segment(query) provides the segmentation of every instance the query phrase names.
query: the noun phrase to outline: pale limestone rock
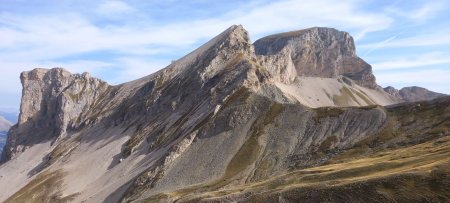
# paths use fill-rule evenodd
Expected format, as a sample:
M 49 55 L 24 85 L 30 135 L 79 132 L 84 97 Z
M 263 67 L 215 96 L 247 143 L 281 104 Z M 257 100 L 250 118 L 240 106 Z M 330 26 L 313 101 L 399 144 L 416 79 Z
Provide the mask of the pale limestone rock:
M 77 74 L 73 75 L 67 71 L 61 68 L 47 69 L 38 68 L 27 72 L 23 72 L 20 77 L 23 87 L 22 100 L 18 124 L 11 129 L 5 149 L 2 155 L 3 159 L 10 159 L 25 149 L 23 148 L 50 139 L 61 139 L 65 137 L 67 131 L 79 127 L 81 118 L 80 117 L 83 111 L 89 111 L 93 103 L 107 89 L 109 85 L 99 79 L 93 78 L 87 73 L 81 75 Z
M 354 42 L 352 37 L 348 33 L 339 31 L 331 28 L 321 28 L 317 27 L 303 30 L 271 35 L 258 40 L 254 43 L 255 49 L 257 55 L 285 57 L 285 60 L 291 61 L 295 68 L 297 75 L 302 76 L 306 76 L 330 78 L 342 75 L 350 78 L 360 85 L 371 88 L 376 88 L 375 78 L 372 72 L 371 66 L 361 59 L 356 56 Z M 289 63 L 284 66 L 289 66 Z M 294 71 L 288 71 L 291 73 Z

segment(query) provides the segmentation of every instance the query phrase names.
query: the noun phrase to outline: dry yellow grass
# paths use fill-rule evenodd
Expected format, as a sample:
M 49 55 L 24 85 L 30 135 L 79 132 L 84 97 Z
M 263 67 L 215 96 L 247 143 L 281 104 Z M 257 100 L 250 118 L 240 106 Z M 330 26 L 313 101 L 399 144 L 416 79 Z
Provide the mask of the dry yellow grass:
M 272 194 L 300 190 L 306 191 L 318 189 L 331 188 L 336 189 L 341 187 L 345 188 L 349 185 L 362 183 L 370 185 L 372 181 L 388 179 L 394 179 L 402 175 L 416 175 L 420 177 L 427 177 L 437 169 L 450 165 L 450 136 L 444 137 L 409 147 L 393 150 L 383 151 L 366 156 L 354 157 L 338 157 L 330 162 L 337 162 L 321 166 L 294 171 L 260 182 L 241 185 L 230 188 L 220 190 L 207 184 L 194 186 L 190 188 L 167 194 L 160 194 L 149 199 L 146 201 L 159 201 L 167 198 L 178 199 L 185 201 L 211 200 L 220 198 L 226 196 L 241 195 L 245 193 L 260 194 Z M 375 188 L 380 194 L 391 195 L 395 200 L 396 190 L 401 190 L 404 185 L 394 190 L 390 190 L 380 187 Z M 425 188 L 421 193 L 425 192 L 433 194 L 432 188 Z M 405 185 L 412 184 L 411 188 L 415 187 L 411 180 L 407 180 Z M 444 185 L 438 185 L 438 187 L 447 187 Z M 414 189 L 407 188 L 408 191 Z M 435 196 L 442 195 L 436 193 Z
M 64 173 L 60 170 L 56 171 L 46 171 L 40 174 L 33 180 L 12 196 L 4 202 L 11 203 L 17 203 L 40 202 L 53 202 L 57 203 L 70 202 L 76 194 L 62 197 L 62 193 L 63 179 Z

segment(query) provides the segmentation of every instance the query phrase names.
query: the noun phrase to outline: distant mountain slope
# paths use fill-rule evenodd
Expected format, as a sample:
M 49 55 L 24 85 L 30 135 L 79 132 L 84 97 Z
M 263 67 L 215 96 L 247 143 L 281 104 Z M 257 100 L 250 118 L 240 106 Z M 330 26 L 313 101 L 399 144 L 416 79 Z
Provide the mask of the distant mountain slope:
M 7 134 L 7 132 L 12 125 L 10 122 L 1 116 L 0 117 L 0 153 L 1 153 L 6 142 Z
M 6 131 L 10 130 L 9 129 L 12 125 L 12 123 L 4 118 L 5 117 L 0 116 L 0 132 Z
M 398 90 L 393 87 L 389 86 L 385 88 L 384 89 L 384 90 L 393 96 L 402 99 L 403 101 L 410 102 L 432 100 L 437 98 L 446 96 L 445 94 L 434 92 L 429 90 L 425 88 L 414 86 L 409 87 L 405 87 L 399 90 Z
M 4 145 L 5 145 L 7 137 L 7 132 L 0 132 L 0 153 L 2 153 Z
M 4 111 L 0 111 L 0 116 L 1 116 L 7 120 L 11 123 L 13 124 L 17 123 L 18 119 L 18 114 L 20 113 L 16 112 L 9 111 L 9 112 Z

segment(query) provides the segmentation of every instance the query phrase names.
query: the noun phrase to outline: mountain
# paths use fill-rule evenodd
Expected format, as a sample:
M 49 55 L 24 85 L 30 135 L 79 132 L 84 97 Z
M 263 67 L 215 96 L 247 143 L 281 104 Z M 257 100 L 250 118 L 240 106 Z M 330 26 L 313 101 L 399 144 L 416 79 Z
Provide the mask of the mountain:
M 405 87 L 399 90 L 398 90 L 393 87 L 389 86 L 385 88 L 384 89 L 384 90 L 393 96 L 407 102 L 412 102 L 428 100 L 432 100 L 437 98 L 446 96 L 447 95 L 435 92 L 434 92 L 424 88 L 415 86 L 409 87 Z
M 7 132 L 3 131 L 1 131 L 0 134 L 0 153 L 2 153 L 4 145 L 5 145 L 7 137 Z
M 7 132 L 12 125 L 10 122 L 1 116 L 0 117 L 0 153 L 1 153 L 6 142 L 7 134 Z
M 49 69 L 35 69 L 21 74 L 23 92 L 19 122 L 11 128 L 0 166 L 0 201 L 13 202 L 372 202 L 450 201 L 450 97 L 443 97 L 428 101 L 405 103 L 377 85 L 370 65 L 356 56 L 353 39 L 348 33 L 329 28 L 313 28 L 269 36 L 251 43 L 247 31 L 241 26 L 232 26 L 202 46 L 156 73 L 131 82 L 113 86 L 86 73 L 72 74 L 61 68 Z
M 10 110 L 8 111 L 0 111 L 0 116 L 1 116 L 10 122 L 14 124 L 15 122 L 16 124 L 18 120 L 18 116 L 19 112 L 15 112 L 15 110 Z
M 10 130 L 9 129 L 12 125 L 12 123 L 4 118 L 5 117 L 0 116 L 0 132 L 6 131 Z

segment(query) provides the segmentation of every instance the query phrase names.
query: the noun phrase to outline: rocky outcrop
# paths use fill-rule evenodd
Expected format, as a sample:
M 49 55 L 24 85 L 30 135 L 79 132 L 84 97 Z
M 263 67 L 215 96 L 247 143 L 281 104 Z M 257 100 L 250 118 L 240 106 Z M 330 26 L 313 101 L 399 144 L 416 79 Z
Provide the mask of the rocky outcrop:
M 389 86 L 384 88 L 383 87 L 384 91 L 393 96 L 400 99 L 403 99 L 400 94 L 399 92 L 400 91 L 395 88 L 391 86 Z
M 43 141 L 56 138 L 61 139 L 66 136 L 68 130 L 78 127 L 80 123 L 78 119 L 82 112 L 89 111 L 92 104 L 103 92 L 107 90 L 109 85 L 98 79 L 92 78 L 87 72 L 81 75 L 77 74 L 73 75 L 67 71 L 61 68 L 49 69 L 35 69 L 31 71 L 22 73 L 20 77 L 23 88 L 22 99 L 19 120 L 17 124 L 11 128 L 2 158 L 3 161 L 10 159 L 22 151 L 26 148 Z
M 447 95 L 431 91 L 425 88 L 415 86 L 409 87 L 405 87 L 399 90 L 398 90 L 393 87 L 389 86 L 383 89 L 389 94 L 406 102 L 414 102 L 419 101 L 432 100 L 441 97 L 447 96 Z
M 360 85 L 371 88 L 377 87 L 371 66 L 361 59 L 356 56 L 354 42 L 352 37 L 348 33 L 339 31 L 331 28 L 319 28 L 318 27 L 308 29 L 272 35 L 258 40 L 254 43 L 255 49 L 257 55 L 268 55 L 283 56 L 288 62 L 292 63 L 298 76 L 305 76 L 331 78 L 342 75 L 350 78 Z

